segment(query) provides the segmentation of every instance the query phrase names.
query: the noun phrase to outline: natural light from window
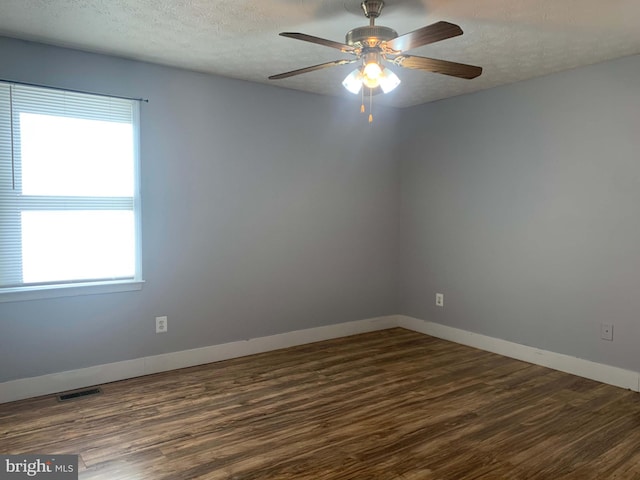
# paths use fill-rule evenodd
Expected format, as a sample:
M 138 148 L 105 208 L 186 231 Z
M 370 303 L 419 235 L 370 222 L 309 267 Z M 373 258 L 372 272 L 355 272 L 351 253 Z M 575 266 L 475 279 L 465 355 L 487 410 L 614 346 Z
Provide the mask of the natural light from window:
M 131 124 L 79 118 L 27 113 L 20 113 L 20 120 L 22 180 L 22 195 L 71 196 L 103 196 L 107 197 L 132 196 L 134 187 L 133 168 L 133 129 Z
M 132 197 L 134 188 L 132 143 L 133 133 L 131 124 L 90 119 L 27 113 L 20 113 L 22 193 L 26 196 L 77 197 Z M 23 283 L 40 283 L 133 277 L 135 272 L 135 229 L 133 212 L 125 210 L 63 210 L 23 211 L 21 215 L 23 270 Z
M 121 278 L 133 277 L 135 270 L 135 245 L 134 214 L 130 211 L 24 211 L 22 217 L 23 277 L 25 283 L 39 283 L 70 280 Z

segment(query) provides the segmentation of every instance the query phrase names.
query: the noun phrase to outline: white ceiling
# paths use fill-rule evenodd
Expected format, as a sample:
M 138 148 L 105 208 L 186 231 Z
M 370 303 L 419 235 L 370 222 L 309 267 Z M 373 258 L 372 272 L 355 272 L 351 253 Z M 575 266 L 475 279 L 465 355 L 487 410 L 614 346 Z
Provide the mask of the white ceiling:
M 330 48 L 278 36 L 280 31 L 295 31 L 342 42 L 348 30 L 368 23 L 359 7 L 358 0 L 0 0 L 0 35 L 8 36 L 179 67 L 241 79 L 323 94 L 349 96 L 340 83 L 354 67 L 348 64 L 281 80 L 267 80 L 270 75 L 351 56 Z M 473 80 L 464 80 L 426 72 L 393 68 L 403 82 L 394 92 L 377 98 L 376 102 L 399 107 L 410 106 L 640 52 L 640 0 L 388 0 L 378 24 L 394 28 L 399 35 L 442 19 L 460 25 L 465 35 L 409 51 L 414 54 L 483 66 L 483 75 Z

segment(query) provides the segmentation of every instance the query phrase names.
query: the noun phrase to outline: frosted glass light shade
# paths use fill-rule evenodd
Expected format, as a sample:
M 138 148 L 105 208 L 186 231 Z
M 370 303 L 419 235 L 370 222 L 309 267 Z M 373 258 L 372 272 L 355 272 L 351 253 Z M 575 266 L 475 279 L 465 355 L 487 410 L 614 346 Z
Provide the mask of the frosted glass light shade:
M 359 93 L 362 87 L 363 83 L 362 78 L 362 74 L 360 69 L 355 69 L 343 80 L 342 85 L 350 92 L 354 94 Z
M 379 85 L 385 94 L 390 92 L 396 88 L 401 82 L 401 81 L 396 74 L 387 68 L 383 68 L 383 69 L 379 78 Z

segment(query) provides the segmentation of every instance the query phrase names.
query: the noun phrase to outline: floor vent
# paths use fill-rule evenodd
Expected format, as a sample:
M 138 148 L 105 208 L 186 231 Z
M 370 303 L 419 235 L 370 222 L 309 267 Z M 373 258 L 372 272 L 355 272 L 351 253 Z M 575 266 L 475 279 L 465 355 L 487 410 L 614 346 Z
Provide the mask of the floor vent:
M 71 400 L 101 394 L 102 392 L 100 388 L 89 388 L 91 389 L 86 389 L 67 393 L 59 394 L 57 398 L 59 402 Z

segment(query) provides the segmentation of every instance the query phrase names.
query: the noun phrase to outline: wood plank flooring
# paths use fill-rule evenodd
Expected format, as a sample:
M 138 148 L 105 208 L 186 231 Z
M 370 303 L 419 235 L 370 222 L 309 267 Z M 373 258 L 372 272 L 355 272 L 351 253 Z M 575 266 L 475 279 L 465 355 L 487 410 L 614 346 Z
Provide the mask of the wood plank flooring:
M 80 479 L 173 480 L 214 479 L 247 480 L 329 479 L 396 480 L 493 479 L 640 479 L 640 394 L 616 388 L 405 330 L 391 329 L 103 385 L 103 395 L 60 404 L 51 396 L 0 405 L 0 454 L 80 454 Z

